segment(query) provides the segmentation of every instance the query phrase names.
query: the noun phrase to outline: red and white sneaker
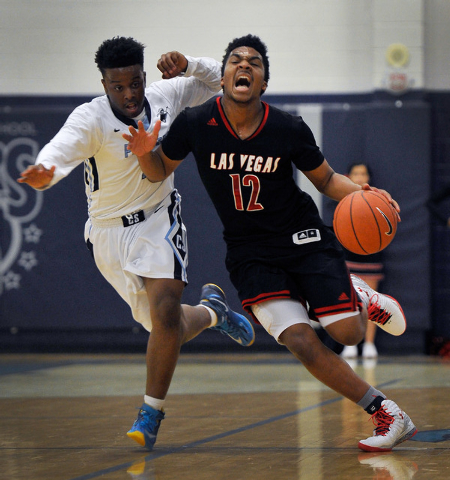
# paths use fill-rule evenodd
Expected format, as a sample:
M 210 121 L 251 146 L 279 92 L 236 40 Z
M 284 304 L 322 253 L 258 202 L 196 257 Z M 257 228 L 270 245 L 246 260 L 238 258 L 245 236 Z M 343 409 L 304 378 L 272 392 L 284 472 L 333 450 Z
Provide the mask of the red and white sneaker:
M 375 323 L 379 327 L 391 335 L 398 336 L 403 334 L 406 329 L 406 319 L 399 303 L 392 297 L 377 292 L 371 288 L 362 279 L 352 273 L 351 277 L 354 288 L 361 296 L 367 308 L 369 320 Z
M 380 409 L 371 417 L 373 422 L 376 427 L 373 432 L 373 436 L 359 442 L 358 446 L 362 451 L 376 452 L 391 451 L 393 447 L 413 437 L 417 432 L 415 425 L 407 414 L 398 407 L 396 403 L 390 400 L 384 400 L 381 405 Z

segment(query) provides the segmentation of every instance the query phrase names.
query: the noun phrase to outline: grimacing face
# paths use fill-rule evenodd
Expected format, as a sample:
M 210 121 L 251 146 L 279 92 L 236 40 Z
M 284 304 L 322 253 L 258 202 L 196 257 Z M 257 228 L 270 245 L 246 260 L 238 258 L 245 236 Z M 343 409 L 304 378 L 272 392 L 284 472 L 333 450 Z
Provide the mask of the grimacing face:
M 126 67 L 105 69 L 105 73 L 102 79 L 102 83 L 106 94 L 108 95 L 112 108 L 127 117 L 131 118 L 135 117 L 141 113 L 144 107 L 144 99 L 146 80 L 146 75 L 139 64 Z
M 265 70 L 261 54 L 251 47 L 241 46 L 233 50 L 230 54 L 225 65 L 224 74 L 221 83 L 224 93 L 238 102 L 245 102 L 256 97 L 260 97 L 267 87 L 267 84 L 264 79 Z

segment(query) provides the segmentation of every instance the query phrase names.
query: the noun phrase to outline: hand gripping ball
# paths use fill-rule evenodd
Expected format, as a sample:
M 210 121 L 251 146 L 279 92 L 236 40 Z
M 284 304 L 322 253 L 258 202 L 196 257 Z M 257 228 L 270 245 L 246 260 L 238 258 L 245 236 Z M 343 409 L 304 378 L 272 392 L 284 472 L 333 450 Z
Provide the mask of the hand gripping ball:
M 334 213 L 333 225 L 334 231 L 340 243 L 348 250 L 354 253 L 362 255 L 367 255 L 379 252 L 388 246 L 392 241 L 395 236 L 397 228 L 397 214 L 394 208 L 384 196 L 378 192 L 366 190 L 359 190 L 348 195 L 339 202 Z

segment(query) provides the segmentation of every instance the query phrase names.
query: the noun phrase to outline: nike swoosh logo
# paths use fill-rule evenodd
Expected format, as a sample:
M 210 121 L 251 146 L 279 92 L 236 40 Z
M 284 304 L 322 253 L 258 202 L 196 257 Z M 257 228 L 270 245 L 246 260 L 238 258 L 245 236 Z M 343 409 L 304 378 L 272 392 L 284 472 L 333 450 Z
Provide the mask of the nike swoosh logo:
M 115 127 L 114 132 L 116 132 L 116 133 L 120 131 L 120 129 L 116 129 Z
M 388 225 L 388 231 L 384 233 L 389 236 L 393 233 L 393 227 L 390 221 L 384 212 L 377 207 L 376 207 L 377 209 L 384 218 L 386 221 Z

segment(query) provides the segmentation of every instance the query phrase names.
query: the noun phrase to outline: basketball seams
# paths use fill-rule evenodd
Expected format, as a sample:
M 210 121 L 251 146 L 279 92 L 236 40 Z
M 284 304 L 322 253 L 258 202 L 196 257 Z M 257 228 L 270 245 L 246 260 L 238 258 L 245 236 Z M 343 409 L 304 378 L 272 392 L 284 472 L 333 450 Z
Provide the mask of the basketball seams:
M 367 193 L 375 193 L 370 191 L 366 191 L 362 190 L 361 197 L 364 201 L 368 207 L 373 216 L 377 229 L 378 233 L 379 245 L 378 250 L 381 250 L 382 246 L 382 234 L 376 213 L 372 207 L 370 203 L 365 196 L 366 196 Z M 375 196 L 379 197 L 378 195 Z
M 362 245 L 359 238 L 358 237 L 353 219 L 353 205 L 355 197 L 355 192 L 353 192 L 350 197 L 350 216 L 351 224 L 354 236 L 358 244 L 362 251 L 366 254 L 368 253 L 364 247 Z
M 393 235 L 395 235 L 398 223 L 397 214 L 396 210 L 395 209 L 389 201 L 381 194 L 377 192 L 371 191 L 366 191 L 364 192 L 369 193 L 375 196 L 379 199 L 385 204 L 388 209 L 388 213 L 392 214 L 392 219 Z M 386 212 L 383 211 L 384 214 L 387 215 Z
M 398 222 L 397 219 L 397 215 L 396 211 L 392 205 L 386 198 L 385 196 L 377 192 L 371 191 L 364 191 L 364 193 L 368 193 L 373 195 L 377 197 L 378 199 L 382 200 L 392 214 L 395 223 L 394 228 L 396 228 Z
M 339 214 L 339 210 L 341 209 L 348 199 L 348 197 L 346 197 L 340 201 L 335 209 L 334 218 L 337 218 Z M 340 243 L 342 243 L 341 239 L 339 235 L 339 229 L 337 225 L 338 224 L 334 225 L 334 232 Z
M 396 233 L 397 227 L 397 219 L 396 212 L 389 201 L 381 194 L 377 192 L 364 190 L 359 190 L 349 194 L 340 201 L 336 207 L 333 222 L 335 234 L 339 242 L 348 250 L 360 255 L 369 255 L 382 250 L 390 244 Z M 385 229 L 386 221 L 391 228 L 389 234 Z
M 341 202 L 339 202 L 335 210 L 334 215 L 333 222 L 334 224 L 334 218 L 337 218 L 339 210 L 342 208 L 343 203 Z M 335 225 L 333 229 L 335 234 L 339 241 L 340 241 L 338 232 L 336 227 Z

